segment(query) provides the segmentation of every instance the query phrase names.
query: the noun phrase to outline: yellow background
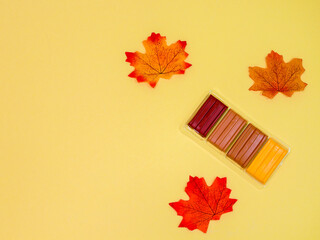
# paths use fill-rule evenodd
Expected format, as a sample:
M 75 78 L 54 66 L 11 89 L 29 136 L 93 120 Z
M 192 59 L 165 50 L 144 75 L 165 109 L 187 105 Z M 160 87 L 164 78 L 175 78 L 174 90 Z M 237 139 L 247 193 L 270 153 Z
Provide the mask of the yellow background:
M 270 0 L 218 1 L 208 0 L 204 1 L 90 0 L 68 1 L 64 0 L 34 1 L 0 0 L 0 9 L 0 240 L 58 240 L 85 239 L 102 240 L 181 239 L 185 240 L 206 239 L 319 239 L 320 187 L 319 123 L 320 83 L 320 30 L 320 2 L 315 0 L 288 1 Z M 209 90 L 217 91 L 258 123 L 290 146 L 291 152 L 266 189 L 258 190 L 181 132 L 180 127 Z M 187 198 L 184 189 L 189 175 L 203 177 L 210 184 L 216 176 L 228 177 L 228 185 L 232 190 L 231 197 L 239 199 L 234 206 L 234 212 L 223 215 L 220 221 L 211 221 L 207 234 L 177 227 L 181 219 L 167 203 Z M 133 69 L 125 60 L 125 51 L 144 51 L 142 43 L 154 31 L 166 36 L 169 44 L 181 39 L 187 41 L 188 60 L 193 66 L 183 75 L 174 76 L 169 80 L 161 80 L 154 90 L 146 84 L 140 84 L 127 76 Z M 253 81 L 248 77 L 248 66 L 265 66 L 265 56 L 272 50 L 278 51 L 288 61 L 295 57 L 302 58 L 305 69 L 302 79 L 309 84 L 303 92 L 295 93 L 291 99 L 279 94 L 271 101 L 257 93 L 248 91 Z

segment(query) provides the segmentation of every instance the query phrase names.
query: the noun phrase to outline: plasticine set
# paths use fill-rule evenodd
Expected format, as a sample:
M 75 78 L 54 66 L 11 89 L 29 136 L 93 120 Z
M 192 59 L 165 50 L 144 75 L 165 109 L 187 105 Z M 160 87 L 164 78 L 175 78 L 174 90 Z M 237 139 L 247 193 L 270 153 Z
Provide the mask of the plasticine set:
M 236 110 L 215 94 L 210 93 L 204 100 L 184 126 L 183 130 L 189 132 L 189 136 L 196 140 L 201 145 L 205 147 L 211 152 L 219 151 L 221 155 L 225 157 L 225 162 L 231 162 L 238 167 L 232 167 L 247 178 L 258 180 L 260 186 L 265 184 L 276 169 L 287 155 L 290 149 L 272 135 L 260 130 L 254 122 L 250 121 Z

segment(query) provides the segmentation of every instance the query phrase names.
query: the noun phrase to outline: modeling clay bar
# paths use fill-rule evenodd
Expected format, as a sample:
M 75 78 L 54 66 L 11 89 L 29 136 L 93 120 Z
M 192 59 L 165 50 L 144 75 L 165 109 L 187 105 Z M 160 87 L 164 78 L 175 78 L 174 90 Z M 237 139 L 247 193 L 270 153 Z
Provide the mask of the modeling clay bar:
M 246 125 L 247 121 L 245 120 L 239 115 L 232 110 L 230 109 L 222 120 L 217 126 L 207 140 L 211 143 L 224 152 L 226 152 L 227 149 L 243 128 Z
M 189 123 L 188 125 L 199 133 L 202 137 L 206 137 L 208 133 L 217 121 L 219 120 L 220 116 L 224 113 L 227 108 L 223 103 L 211 95 L 210 95 L 207 100 L 206 100 L 192 119 Z
M 255 126 L 255 124 L 248 120 L 241 114 L 240 114 L 226 105 L 224 100 L 210 94 L 203 103 L 188 123 L 188 129 L 195 132 L 201 136 L 197 141 L 210 151 L 215 148 L 219 152 L 226 157 L 225 160 L 228 160 L 236 164 L 231 164 L 239 170 L 243 174 L 249 177 L 251 176 L 261 183 L 265 184 L 274 171 L 290 150 L 273 138 L 272 139 L 265 133 Z M 206 138 L 207 134 L 210 137 Z M 206 142 L 210 144 L 208 146 Z
M 246 171 L 255 178 L 259 181 L 265 184 L 273 172 L 288 152 L 289 151 L 272 139 L 269 139 L 258 154 L 257 155 L 254 160 L 247 169 Z
M 227 154 L 227 156 L 234 160 L 237 163 L 243 168 L 245 168 L 253 158 L 260 148 L 264 143 L 267 139 L 267 136 L 258 129 L 255 127 L 250 123 L 235 143 Z

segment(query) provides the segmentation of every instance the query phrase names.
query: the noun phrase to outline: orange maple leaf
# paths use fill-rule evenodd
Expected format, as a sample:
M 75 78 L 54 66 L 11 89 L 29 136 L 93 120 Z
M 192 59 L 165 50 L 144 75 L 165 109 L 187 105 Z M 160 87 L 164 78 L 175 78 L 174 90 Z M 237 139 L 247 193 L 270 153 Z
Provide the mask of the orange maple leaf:
M 229 197 L 231 190 L 226 187 L 226 178 L 221 178 L 217 177 L 214 181 L 211 186 L 208 186 L 203 178 L 193 177 L 189 176 L 189 181 L 185 190 L 188 195 L 190 199 L 188 201 L 182 200 L 177 202 L 173 202 L 169 204 L 172 208 L 174 208 L 178 215 L 183 217 L 179 227 L 185 227 L 191 230 L 198 229 L 205 233 L 206 233 L 210 220 L 219 220 L 222 214 L 233 211 L 232 207 L 237 200 L 238 199 L 230 199 Z
M 262 95 L 263 95 L 271 99 L 279 92 L 281 92 L 287 96 L 291 96 L 296 91 L 302 91 L 308 85 L 301 80 L 301 76 L 305 70 L 302 65 L 302 59 L 295 58 L 286 64 L 283 60 L 283 56 L 273 51 L 266 57 L 266 62 L 267 68 L 255 67 L 249 67 L 249 74 L 250 78 L 254 81 L 254 84 L 248 89 L 254 91 L 262 91 Z
M 127 57 L 126 62 L 129 62 L 131 66 L 135 66 L 135 70 L 128 75 L 129 77 L 136 78 L 138 82 L 148 82 L 151 87 L 155 87 L 160 78 L 170 79 L 172 75 L 177 74 L 184 74 L 185 70 L 191 66 L 191 64 L 184 62 L 188 55 L 185 51 L 186 41 L 180 41 L 180 40 L 175 43 L 168 46 L 166 42 L 166 37 L 159 34 L 152 33 L 143 43 L 146 50 L 145 54 L 138 52 L 127 52 L 125 53 Z

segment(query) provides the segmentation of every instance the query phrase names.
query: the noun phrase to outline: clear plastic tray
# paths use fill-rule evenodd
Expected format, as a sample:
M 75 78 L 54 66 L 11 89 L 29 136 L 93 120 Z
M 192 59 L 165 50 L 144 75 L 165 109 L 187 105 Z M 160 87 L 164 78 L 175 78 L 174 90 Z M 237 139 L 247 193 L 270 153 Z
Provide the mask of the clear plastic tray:
M 281 165 L 291 149 L 284 143 L 245 114 L 232 103 L 221 97 L 215 93 L 211 92 L 204 96 L 202 101 L 189 116 L 182 126 L 181 131 L 217 158 L 222 161 L 240 176 L 246 179 L 256 187 L 262 188 L 268 185 L 274 174 Z

